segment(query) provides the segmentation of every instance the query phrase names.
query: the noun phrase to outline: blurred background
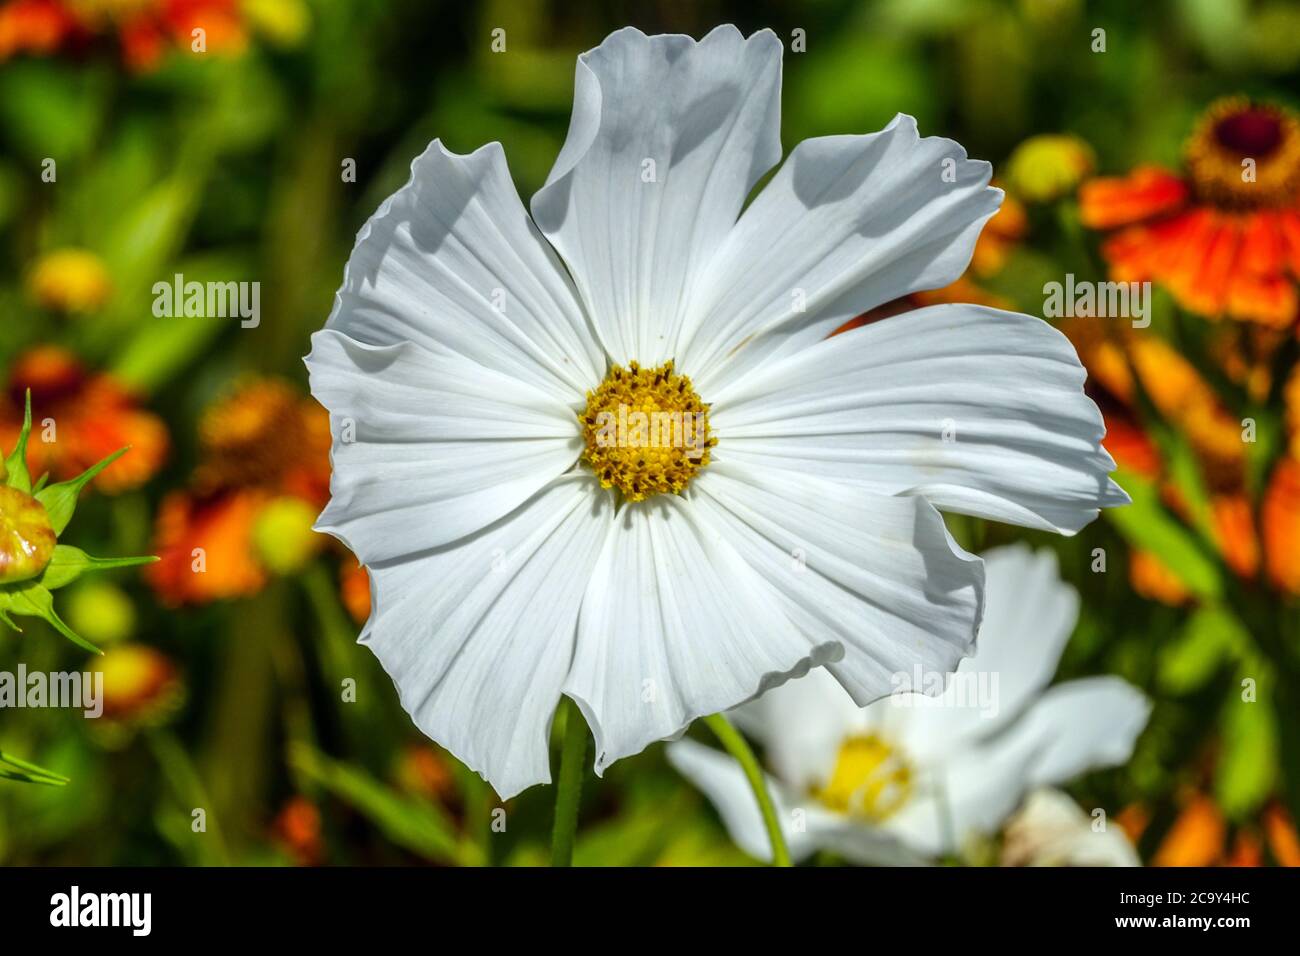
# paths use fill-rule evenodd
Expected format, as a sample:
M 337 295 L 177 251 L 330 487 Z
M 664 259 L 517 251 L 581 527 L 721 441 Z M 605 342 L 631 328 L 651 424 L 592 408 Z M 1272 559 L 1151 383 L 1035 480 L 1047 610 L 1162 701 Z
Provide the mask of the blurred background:
M 338 544 L 309 531 L 328 494 L 328 420 L 304 388 L 308 335 L 324 323 L 356 232 L 434 136 L 459 153 L 499 139 L 524 199 L 543 183 L 568 127 L 575 57 L 622 25 L 701 36 L 719 22 L 774 30 L 787 46 L 782 122 L 786 150 L 808 136 L 878 130 L 900 111 L 992 163 L 1008 198 L 962 281 L 913 301 L 983 301 L 1042 315 L 1047 281 L 1153 278 L 1152 327 L 1087 317 L 1059 321 L 1082 355 L 1133 502 L 1067 540 L 956 517 L 952 532 L 973 551 L 1023 538 L 1055 550 L 1084 607 L 1057 678 L 1116 672 L 1149 694 L 1155 709 L 1129 765 L 1080 778 L 1069 790 L 1082 807 L 1106 807 L 1148 865 L 1300 864 L 1300 682 L 1300 381 L 1296 377 L 1295 279 L 1300 272 L 1300 179 L 1285 179 L 1300 98 L 1300 7 L 1288 0 L 1085 3 L 1080 0 L 737 0 L 348 2 L 344 0 L 0 0 L 0 449 L 13 448 L 30 388 L 35 426 L 27 457 L 33 475 L 66 480 L 125 444 L 133 449 L 92 481 L 62 539 L 96 555 L 159 554 L 158 564 L 89 575 L 55 594 L 61 619 L 107 654 L 98 660 L 35 617 L 17 634 L 0 625 L 0 671 L 104 670 L 106 714 L 97 721 L 63 709 L 0 709 L 0 749 L 69 778 L 63 787 L 0 780 L 0 861 L 9 864 L 532 864 L 546 861 L 553 792 L 536 787 L 510 802 L 506 833 L 492 833 L 495 793 L 414 729 L 376 660 L 353 642 L 369 610 L 366 574 Z M 657 745 L 585 786 L 577 862 L 615 864 L 745 863 L 705 799 L 674 774 Z M 188 280 L 259 281 L 261 322 L 254 330 L 230 318 L 155 317 L 153 285 L 181 273 Z M 1283 182 L 1258 210 L 1208 188 L 1216 149 L 1230 153 L 1244 137 Z

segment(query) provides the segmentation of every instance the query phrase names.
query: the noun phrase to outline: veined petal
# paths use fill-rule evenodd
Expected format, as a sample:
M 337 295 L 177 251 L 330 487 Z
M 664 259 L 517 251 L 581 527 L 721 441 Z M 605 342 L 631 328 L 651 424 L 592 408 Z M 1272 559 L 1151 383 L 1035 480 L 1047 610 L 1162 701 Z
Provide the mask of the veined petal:
M 1020 314 L 967 305 L 940 305 L 892 317 L 829 339 L 760 368 L 711 398 L 710 423 L 719 440 L 717 458 L 763 470 L 777 469 L 841 480 L 881 494 L 921 493 L 939 508 L 1071 535 L 1095 518 L 1100 508 L 1127 503 L 1128 497 L 1108 476 L 1115 463 L 1100 444 L 1104 431 L 1101 414 L 1082 390 L 1085 373 L 1069 341 L 1046 322 Z
M 812 139 L 799 144 L 728 235 L 694 296 L 678 347 L 680 367 L 706 392 L 721 389 L 761 363 L 799 350 L 822 339 L 848 319 L 911 292 L 942 287 L 958 278 L 968 264 L 983 223 L 998 210 L 1003 193 L 989 187 L 990 164 L 968 160 L 962 146 L 948 139 L 918 137 L 915 120 L 901 114 L 880 133 Z
M 375 346 L 411 341 L 430 349 L 439 345 L 573 402 L 580 401 L 604 374 L 605 361 L 562 265 L 530 219 L 513 185 L 500 144 L 491 143 L 466 156 L 453 155 L 437 139 L 412 163 L 409 183 L 386 200 L 359 233 L 326 327 Z
M 361 640 L 374 652 L 396 684 L 404 707 L 422 731 L 486 778 L 504 800 L 530 785 L 550 781 L 548 744 L 551 721 L 573 653 L 574 631 L 582 596 L 613 513 L 612 496 L 588 476 L 577 474 L 556 480 L 519 509 L 480 532 L 444 548 L 370 567 L 374 611 Z
M 573 667 L 563 690 L 579 704 L 596 740 L 596 773 L 618 759 L 639 752 L 651 742 L 680 735 L 697 717 L 727 710 L 842 653 L 836 640 L 800 630 L 785 616 L 770 585 L 751 570 L 727 541 L 725 531 L 712 524 L 694 503 L 668 494 L 623 506 L 609 533 L 582 605 Z
M 634 359 L 649 367 L 674 356 L 675 334 L 690 286 L 733 225 L 752 186 L 780 159 L 779 118 L 781 43 L 769 30 L 745 38 L 732 26 L 720 26 L 699 42 L 682 35 L 650 36 L 629 27 L 611 34 L 599 47 L 582 55 L 577 64 L 574 106 L 568 137 L 546 184 L 531 201 L 538 225 L 566 260 L 610 357 L 622 364 Z
M 330 410 L 333 434 L 331 500 L 316 527 L 341 538 L 365 565 L 434 548 L 481 529 L 506 514 L 574 464 L 582 446 L 574 412 L 546 391 L 472 362 L 444 348 L 434 353 L 411 343 L 382 347 L 364 345 L 330 329 L 313 335 L 313 350 L 307 359 L 313 396 Z
M 866 495 L 844 484 L 772 469 L 744 468 L 721 458 L 694 482 L 692 502 L 734 546 L 752 570 L 777 594 L 783 611 L 806 635 L 833 638 L 844 650 L 842 657 L 826 666 L 861 707 L 900 688 L 900 675 L 910 681 L 914 668 L 941 673 L 954 671 L 962 657 L 971 653 L 983 606 L 983 574 L 980 560 L 959 548 L 948 534 L 940 516 L 922 497 Z

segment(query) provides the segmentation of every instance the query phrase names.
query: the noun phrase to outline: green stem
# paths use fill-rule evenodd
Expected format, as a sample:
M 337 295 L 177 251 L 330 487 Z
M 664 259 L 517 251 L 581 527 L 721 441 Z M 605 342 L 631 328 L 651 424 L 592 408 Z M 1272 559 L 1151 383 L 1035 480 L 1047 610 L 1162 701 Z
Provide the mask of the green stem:
M 567 698 L 562 698 L 560 707 L 564 720 L 564 733 L 557 787 L 551 858 L 551 866 L 556 867 L 571 867 L 576 832 L 584 762 L 587 742 L 587 729 L 576 706 Z
M 724 747 L 740 764 L 757 800 L 771 844 L 773 865 L 787 867 L 792 865 L 790 857 L 772 799 L 767 788 L 763 772 L 752 750 L 742 736 L 732 725 L 722 713 L 704 717 L 704 722 L 717 737 Z

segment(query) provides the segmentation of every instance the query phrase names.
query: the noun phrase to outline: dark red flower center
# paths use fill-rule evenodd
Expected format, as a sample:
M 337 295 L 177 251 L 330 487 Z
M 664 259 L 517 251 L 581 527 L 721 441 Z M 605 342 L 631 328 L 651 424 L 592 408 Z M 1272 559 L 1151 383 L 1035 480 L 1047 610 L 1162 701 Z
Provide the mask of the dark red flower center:
M 1251 108 L 1225 116 L 1214 125 L 1214 137 L 1224 148 L 1237 153 L 1243 157 L 1262 159 L 1272 154 L 1282 142 L 1283 130 L 1277 113 Z

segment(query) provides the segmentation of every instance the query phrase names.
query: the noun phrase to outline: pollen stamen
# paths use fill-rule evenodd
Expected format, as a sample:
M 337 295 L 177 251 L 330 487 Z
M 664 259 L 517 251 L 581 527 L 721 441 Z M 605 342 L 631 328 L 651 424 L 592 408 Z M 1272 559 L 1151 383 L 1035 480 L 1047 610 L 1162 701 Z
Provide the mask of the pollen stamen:
M 582 456 L 605 488 L 615 487 L 630 501 L 639 501 L 660 493 L 680 494 L 698 471 L 710 462 L 710 451 L 716 444 L 708 425 L 708 405 L 702 402 L 688 378 L 675 372 L 671 361 L 656 368 L 644 368 L 634 361 L 626 368 L 614 364 L 599 387 L 587 393 L 587 406 L 578 416 L 586 446 Z
M 829 780 L 823 785 L 813 788 L 812 795 L 832 810 L 877 823 L 893 814 L 905 804 L 912 794 L 913 784 L 911 768 L 898 751 L 874 733 L 851 736 L 842 744 Z

